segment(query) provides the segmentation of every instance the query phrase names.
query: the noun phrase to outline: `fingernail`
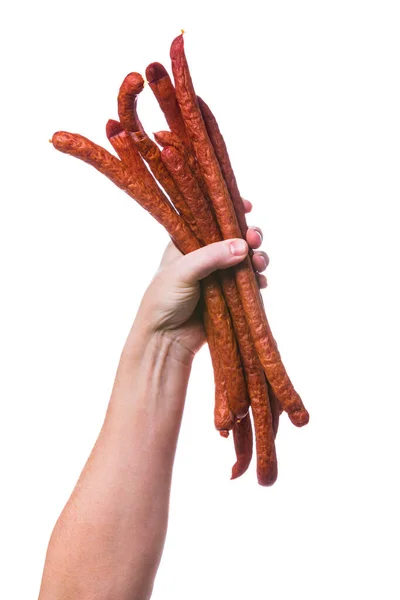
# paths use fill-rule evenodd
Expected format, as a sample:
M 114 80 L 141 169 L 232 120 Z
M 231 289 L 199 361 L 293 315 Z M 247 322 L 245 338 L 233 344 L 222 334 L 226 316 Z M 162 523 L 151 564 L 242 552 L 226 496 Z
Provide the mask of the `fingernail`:
M 260 256 L 260 260 L 262 261 L 262 269 L 266 269 L 267 265 L 267 264 L 266 260 L 264 256 Z
M 259 240 L 258 244 L 261 245 L 263 240 L 262 236 L 259 231 L 255 230 L 254 230 L 255 232 L 258 236 Z
M 237 256 L 241 255 L 246 254 L 247 250 L 247 244 L 244 240 L 240 239 L 236 239 L 235 241 L 231 242 L 230 246 L 230 250 L 233 255 Z
M 258 234 L 258 235 L 260 239 L 260 243 L 262 243 L 263 239 L 263 236 L 261 230 L 255 227 L 252 227 L 253 231 Z

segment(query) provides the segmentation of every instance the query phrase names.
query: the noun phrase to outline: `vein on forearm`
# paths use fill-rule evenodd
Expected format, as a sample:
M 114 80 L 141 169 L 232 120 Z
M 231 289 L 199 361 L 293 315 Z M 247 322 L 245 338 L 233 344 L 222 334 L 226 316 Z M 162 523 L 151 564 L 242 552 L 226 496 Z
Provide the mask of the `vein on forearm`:
M 114 428 L 119 421 L 119 416 L 125 424 L 133 424 L 137 431 L 151 435 L 156 429 L 161 435 L 163 440 L 170 427 L 179 429 L 180 421 L 179 415 L 182 413 L 191 366 L 179 360 L 175 344 L 167 338 L 154 336 L 144 345 L 140 343 L 132 349 L 132 341 L 128 344 L 122 355 L 117 373 L 107 416 L 105 422 L 111 421 Z M 110 417 L 116 418 L 116 424 Z M 148 427 L 144 430 L 144 423 Z

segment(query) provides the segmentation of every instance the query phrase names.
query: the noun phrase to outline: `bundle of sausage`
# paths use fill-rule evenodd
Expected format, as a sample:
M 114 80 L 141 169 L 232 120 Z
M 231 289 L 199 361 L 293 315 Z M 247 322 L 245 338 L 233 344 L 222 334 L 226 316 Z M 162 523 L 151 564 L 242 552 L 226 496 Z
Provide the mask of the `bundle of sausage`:
M 164 226 L 178 249 L 185 254 L 211 243 L 225 239 L 245 237 L 247 230 L 244 208 L 225 144 L 216 120 L 206 103 L 195 94 L 185 54 L 182 34 L 173 41 L 170 53 L 175 86 L 161 63 L 152 63 L 146 70 L 146 78 L 164 114 L 170 130 L 155 134 L 155 143 L 146 133 L 137 115 L 137 98 L 144 86 L 143 77 L 137 73 L 130 73 L 122 83 L 118 97 L 119 121 L 110 120 L 106 127 L 107 136 L 119 158 L 80 135 L 63 132 L 56 132 L 51 140 L 55 148 L 89 163 L 106 176 L 134 199 Z M 247 258 L 237 266 L 211 275 L 202 281 L 202 295 L 204 307 L 204 324 L 215 376 L 215 427 L 226 438 L 232 429 L 237 459 L 232 471 L 232 479 L 246 472 L 252 457 L 253 439 L 250 411 L 252 416 L 256 445 L 258 482 L 262 485 L 273 485 L 277 476 L 275 441 L 280 413 L 285 410 L 296 427 L 308 423 L 309 415 L 288 377 L 267 320 L 251 259 Z

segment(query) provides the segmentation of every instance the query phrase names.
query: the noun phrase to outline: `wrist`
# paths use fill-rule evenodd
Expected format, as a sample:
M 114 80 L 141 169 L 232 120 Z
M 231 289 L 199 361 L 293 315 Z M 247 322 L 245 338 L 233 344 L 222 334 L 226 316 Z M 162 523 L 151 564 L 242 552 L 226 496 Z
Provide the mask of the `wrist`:
M 157 332 L 146 332 L 138 323 L 134 323 L 123 350 L 117 371 L 106 422 L 119 423 L 118 428 L 132 430 L 132 423 L 140 423 L 141 428 L 160 432 L 158 438 L 160 443 L 171 435 L 177 435 L 184 404 L 193 359 L 194 355 L 165 333 Z M 144 427 L 145 423 L 152 423 L 150 428 Z
M 153 359 L 168 362 L 170 368 L 187 369 L 191 369 L 195 353 L 189 348 L 182 344 L 178 337 L 172 331 L 164 330 L 155 330 L 146 326 L 142 321 L 136 320 L 133 325 L 124 347 L 123 353 L 137 362 L 145 358 Z
M 156 361 L 167 362 L 170 369 L 188 370 L 190 371 L 195 353 L 191 349 L 184 346 L 172 332 L 152 329 L 140 320 L 135 320 L 127 339 L 122 353 L 122 357 L 125 361 L 134 365 L 139 365 L 149 361 L 151 362 Z

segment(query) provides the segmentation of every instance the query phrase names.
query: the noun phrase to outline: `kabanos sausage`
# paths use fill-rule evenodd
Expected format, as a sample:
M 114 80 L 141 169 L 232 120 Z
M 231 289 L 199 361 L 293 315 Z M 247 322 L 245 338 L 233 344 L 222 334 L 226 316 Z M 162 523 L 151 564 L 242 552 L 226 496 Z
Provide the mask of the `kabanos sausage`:
M 150 87 L 156 98 L 170 128 L 173 133 L 177 135 L 188 148 L 190 148 L 190 144 L 177 100 L 174 87 L 167 71 L 161 63 L 155 62 L 149 65 L 146 69 L 146 77 Z

